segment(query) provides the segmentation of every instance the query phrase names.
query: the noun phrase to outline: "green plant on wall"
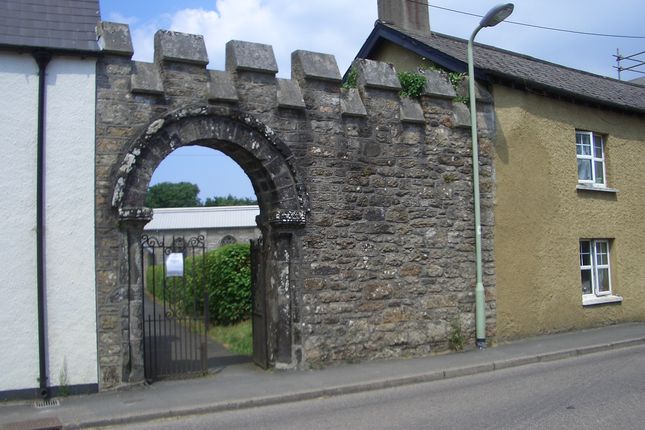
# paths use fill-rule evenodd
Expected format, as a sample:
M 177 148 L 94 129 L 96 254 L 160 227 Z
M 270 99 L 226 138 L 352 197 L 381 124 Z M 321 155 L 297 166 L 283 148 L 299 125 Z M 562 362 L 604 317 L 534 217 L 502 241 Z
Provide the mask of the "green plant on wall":
M 70 395 L 69 379 L 68 372 L 66 357 L 64 357 L 63 364 L 61 368 L 59 373 L 58 392 L 59 395 L 65 397 Z
M 423 74 L 419 73 L 402 71 L 397 74 L 402 88 L 400 95 L 406 97 L 419 97 L 422 93 L 425 87 L 426 83 L 426 78 Z
M 417 69 L 421 74 L 423 71 L 430 70 L 437 71 L 441 70 L 436 65 L 426 58 L 422 57 L 419 65 Z
M 448 340 L 451 348 L 455 351 L 463 351 L 466 341 L 465 337 L 462 332 L 460 324 L 458 320 L 454 320 L 451 325 L 451 332 Z
M 459 87 L 462 81 L 466 78 L 467 74 L 466 73 L 450 72 L 448 74 L 448 79 L 456 93 L 460 92 L 459 91 Z M 454 101 L 463 103 L 468 105 L 469 101 L 469 96 L 458 96 L 454 98 Z
M 356 88 L 357 86 L 358 71 L 357 70 L 354 66 L 352 66 L 347 74 L 346 78 L 342 85 L 342 88 L 347 89 L 352 88 Z
M 448 79 L 451 84 L 452 85 L 454 90 L 457 91 L 459 86 L 466 76 L 466 73 L 450 72 L 448 74 Z

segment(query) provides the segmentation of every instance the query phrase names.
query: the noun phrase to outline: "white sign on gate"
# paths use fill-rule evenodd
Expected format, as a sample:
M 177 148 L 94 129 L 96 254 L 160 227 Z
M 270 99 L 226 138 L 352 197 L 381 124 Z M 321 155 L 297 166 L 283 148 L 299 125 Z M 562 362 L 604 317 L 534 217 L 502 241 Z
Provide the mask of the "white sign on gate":
M 166 264 L 166 277 L 182 277 L 184 273 L 184 261 L 182 253 L 172 253 L 168 255 L 165 262 Z

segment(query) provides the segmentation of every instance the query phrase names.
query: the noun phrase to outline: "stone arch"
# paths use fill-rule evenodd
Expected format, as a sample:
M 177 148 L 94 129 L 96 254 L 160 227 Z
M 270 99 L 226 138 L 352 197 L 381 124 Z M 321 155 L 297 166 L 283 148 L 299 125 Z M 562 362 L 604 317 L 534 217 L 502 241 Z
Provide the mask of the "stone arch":
M 129 361 L 123 364 L 124 379 L 132 383 L 143 379 L 142 288 L 142 274 L 138 258 L 140 251 L 140 237 L 144 226 L 151 218 L 151 210 L 144 206 L 147 189 L 153 173 L 163 159 L 176 149 L 183 146 L 200 145 L 221 151 L 238 163 L 250 179 L 258 200 L 260 215 L 256 221 L 262 233 L 262 239 L 256 242 L 256 263 L 254 281 L 263 285 L 254 285 L 254 301 L 265 300 L 263 318 L 253 323 L 262 325 L 261 329 L 254 328 L 254 349 L 263 348 L 264 359 L 255 357 L 259 365 L 270 367 L 293 367 L 298 365 L 301 355 L 301 346 L 294 343 L 292 333 L 294 325 L 295 305 L 291 294 L 298 282 L 295 276 L 298 270 L 292 266 L 299 260 L 301 245 L 299 237 L 305 224 L 309 203 L 305 187 L 290 150 L 271 129 L 246 113 L 206 106 L 181 109 L 170 113 L 150 123 L 141 134 L 128 145 L 121 163 L 115 169 L 115 182 L 111 202 L 118 215 L 123 245 L 122 272 L 128 283 L 129 313 L 125 325 L 130 329 L 123 333 L 122 345 L 127 345 Z M 256 333 L 264 333 L 264 339 L 258 339 Z
M 177 148 L 189 145 L 201 145 L 222 151 L 238 163 L 250 178 L 257 196 L 264 222 L 283 224 L 304 224 L 309 205 L 304 184 L 294 162 L 293 154 L 271 129 L 250 115 L 237 111 L 222 112 L 213 107 L 182 108 L 154 121 L 130 145 L 116 173 L 116 180 L 111 205 L 118 209 L 121 215 L 128 216 L 127 212 L 144 207 L 144 202 L 149 182 L 155 169 L 164 158 Z

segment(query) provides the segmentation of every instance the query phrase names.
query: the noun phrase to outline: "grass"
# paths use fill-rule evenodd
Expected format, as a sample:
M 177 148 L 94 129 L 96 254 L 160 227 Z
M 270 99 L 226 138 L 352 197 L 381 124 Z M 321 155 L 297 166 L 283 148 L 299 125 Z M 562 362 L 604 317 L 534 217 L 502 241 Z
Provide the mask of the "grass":
M 247 320 L 239 323 L 227 326 L 214 326 L 209 330 L 208 335 L 234 353 L 242 355 L 252 355 L 252 328 L 251 321 Z

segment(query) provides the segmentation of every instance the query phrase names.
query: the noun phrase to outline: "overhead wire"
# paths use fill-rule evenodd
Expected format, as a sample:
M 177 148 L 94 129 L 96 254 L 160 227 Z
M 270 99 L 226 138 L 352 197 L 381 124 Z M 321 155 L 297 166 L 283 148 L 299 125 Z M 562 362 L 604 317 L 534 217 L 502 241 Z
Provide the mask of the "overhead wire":
M 503 22 L 516 25 L 546 30 L 590 36 L 615 38 L 634 39 L 645 39 L 645 36 L 625 35 L 612 34 L 593 32 L 589 32 L 566 29 L 532 24 L 509 20 L 508 19 Z M 446 7 L 431 4 L 427 2 L 419 0 L 405 0 L 409 2 L 427 6 L 433 8 L 447 11 L 464 15 L 481 18 L 484 16 L 482 15 L 463 11 Z

